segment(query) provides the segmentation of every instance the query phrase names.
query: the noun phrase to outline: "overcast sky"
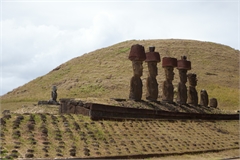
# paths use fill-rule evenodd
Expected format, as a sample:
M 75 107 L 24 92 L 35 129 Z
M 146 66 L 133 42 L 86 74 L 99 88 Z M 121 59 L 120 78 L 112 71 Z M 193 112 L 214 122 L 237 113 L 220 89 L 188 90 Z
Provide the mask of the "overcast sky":
M 138 0 L 132 1 L 111 0 L 105 1 L 56 1 L 52 0 L 38 1 L 30 0 L 26 1 L 14 0 L 1 0 L 1 89 L 0 96 L 38 77 L 46 74 L 54 68 L 71 59 L 86 53 L 124 41 L 135 39 L 139 40 L 146 39 L 167 39 L 171 38 L 184 39 L 190 39 L 214 42 L 227 45 L 235 49 L 239 49 L 239 16 L 240 0 L 213 0 L 201 0 L 173 1 L 169 0 L 139 1 Z

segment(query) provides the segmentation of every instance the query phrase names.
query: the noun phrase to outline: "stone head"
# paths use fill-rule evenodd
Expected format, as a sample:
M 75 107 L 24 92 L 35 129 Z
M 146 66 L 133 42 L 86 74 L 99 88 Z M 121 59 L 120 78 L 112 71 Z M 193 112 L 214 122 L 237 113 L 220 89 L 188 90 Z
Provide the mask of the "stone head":
M 201 94 L 200 92 L 201 96 L 203 94 L 207 94 L 206 90 L 205 89 L 201 89 Z
M 148 66 L 149 74 L 151 77 L 156 77 L 158 74 L 157 62 L 147 62 Z
M 56 86 L 52 86 L 52 91 L 57 91 L 57 87 Z
M 180 82 L 185 84 L 187 81 L 187 70 L 185 69 L 179 69 L 179 72 Z
M 166 79 L 168 81 L 170 81 L 174 80 L 174 71 L 173 73 L 174 68 L 172 67 L 164 67 Z
M 142 67 L 143 62 L 141 61 L 132 61 L 132 64 L 134 76 L 136 76 L 141 77 L 143 73 L 143 65 Z
M 197 75 L 193 73 L 190 73 L 187 75 L 190 86 L 197 86 Z
M 204 89 L 203 88 L 200 92 L 200 96 L 203 97 L 207 98 L 208 100 L 208 94 L 206 90 Z
M 218 104 L 218 102 L 216 98 L 211 98 L 210 101 L 210 107 L 212 107 L 217 108 Z

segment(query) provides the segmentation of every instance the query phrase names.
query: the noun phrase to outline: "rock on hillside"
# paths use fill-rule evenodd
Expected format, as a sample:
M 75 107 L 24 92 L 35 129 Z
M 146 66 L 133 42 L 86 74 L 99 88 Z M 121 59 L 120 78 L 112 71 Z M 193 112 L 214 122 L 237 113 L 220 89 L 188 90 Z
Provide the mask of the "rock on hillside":
M 196 72 L 198 79 L 198 91 L 203 88 L 207 90 L 210 98 L 215 97 L 219 99 L 219 106 L 227 107 L 227 109 L 238 109 L 239 85 L 239 51 L 231 48 L 227 46 L 210 42 L 206 42 L 191 40 L 169 39 L 165 40 L 134 40 L 122 42 L 114 45 L 91 52 L 75 58 L 57 67 L 45 75 L 37 78 L 24 85 L 17 88 L 1 97 L 3 104 L 9 102 L 48 100 L 50 98 L 51 86 L 55 84 L 58 88 L 58 98 L 98 97 L 119 98 L 128 98 L 129 90 L 129 84 L 132 73 L 131 61 L 127 59 L 130 49 L 133 44 L 142 44 L 145 48 L 146 53 L 149 46 L 154 46 L 156 47 L 155 51 L 159 52 L 161 57 L 170 56 L 180 59 L 181 55 L 186 55 L 192 63 L 192 70 L 189 72 Z M 161 66 L 161 61 L 158 65 L 158 74 L 157 79 L 159 86 L 159 100 L 161 100 L 161 92 L 162 82 L 164 79 L 164 71 Z M 144 62 L 144 72 L 142 78 L 144 86 L 143 87 L 143 98 L 145 98 L 145 92 L 146 88 L 145 84 L 147 75 L 148 73 L 146 64 Z M 175 70 L 175 79 L 173 82 L 175 88 L 179 80 L 177 68 Z M 166 50 L 171 51 L 166 56 Z

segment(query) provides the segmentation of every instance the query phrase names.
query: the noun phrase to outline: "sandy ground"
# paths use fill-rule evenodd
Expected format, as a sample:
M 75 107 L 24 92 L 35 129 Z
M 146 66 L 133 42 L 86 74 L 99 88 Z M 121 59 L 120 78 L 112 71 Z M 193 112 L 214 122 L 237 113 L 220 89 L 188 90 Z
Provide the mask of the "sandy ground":
M 217 152 L 212 152 L 200 154 L 188 154 L 172 156 L 160 157 L 151 158 L 147 158 L 147 159 L 156 160 L 160 159 L 163 160 L 240 160 L 240 150 L 238 149 L 234 149 L 232 150 L 228 150 Z

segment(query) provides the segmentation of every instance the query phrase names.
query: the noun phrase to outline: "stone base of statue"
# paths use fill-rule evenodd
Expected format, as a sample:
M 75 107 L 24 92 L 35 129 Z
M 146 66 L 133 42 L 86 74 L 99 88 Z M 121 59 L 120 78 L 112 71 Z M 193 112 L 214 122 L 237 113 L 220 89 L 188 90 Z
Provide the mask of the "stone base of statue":
M 140 101 L 142 97 L 142 82 L 141 78 L 137 76 L 133 76 L 131 79 L 130 84 L 130 90 L 129 99 L 137 101 Z
M 48 104 L 53 105 L 60 105 L 60 103 L 56 101 L 52 100 L 50 100 L 49 99 Z
M 41 101 L 38 101 L 38 105 L 60 105 L 60 103 L 56 101 L 51 100 L 47 101 L 43 101 L 45 100 Z

